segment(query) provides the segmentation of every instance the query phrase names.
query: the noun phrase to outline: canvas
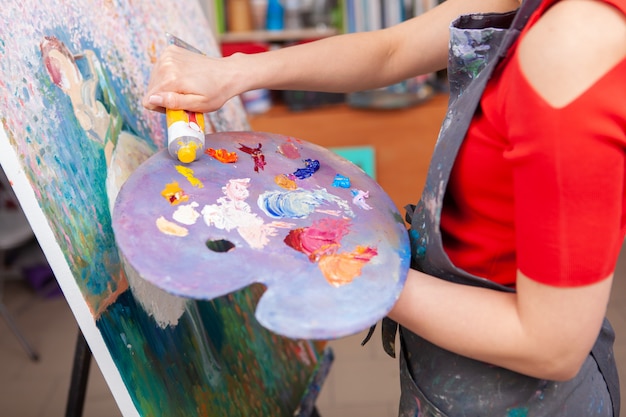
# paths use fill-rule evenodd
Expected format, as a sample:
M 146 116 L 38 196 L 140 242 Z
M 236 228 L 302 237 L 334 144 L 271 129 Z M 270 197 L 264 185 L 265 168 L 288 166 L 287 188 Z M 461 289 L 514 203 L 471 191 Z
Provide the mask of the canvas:
M 5 0 L 0 11 L 0 161 L 80 327 L 124 416 L 196 416 L 307 415 L 328 366 L 330 354 L 321 342 L 284 338 L 263 328 L 254 317 L 255 306 L 264 289 L 257 284 L 209 301 L 190 301 L 151 287 L 152 303 L 137 299 L 122 268 L 112 229 L 111 210 L 122 184 L 139 165 L 165 145 L 164 116 L 141 108 L 140 100 L 146 87 L 152 62 L 166 44 L 166 31 L 188 41 L 211 56 L 219 51 L 199 4 L 192 0 L 119 0 L 59 0 L 51 3 L 32 0 Z M 216 131 L 248 130 L 244 109 L 236 98 L 209 118 Z M 159 320 L 159 313 L 171 320 Z

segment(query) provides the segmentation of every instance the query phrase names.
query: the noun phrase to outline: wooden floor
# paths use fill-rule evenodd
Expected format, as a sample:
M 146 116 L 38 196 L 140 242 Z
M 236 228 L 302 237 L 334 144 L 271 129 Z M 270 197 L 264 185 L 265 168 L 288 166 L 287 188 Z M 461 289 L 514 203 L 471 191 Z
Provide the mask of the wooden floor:
M 283 106 L 275 106 L 267 113 L 249 118 L 253 130 L 278 133 L 309 141 L 327 147 L 370 145 L 375 147 L 377 180 L 401 211 L 404 206 L 418 201 L 424 184 L 429 161 L 447 106 L 447 95 L 441 94 L 422 104 L 405 109 L 393 110 L 365 110 L 355 109 L 343 104 L 329 106 L 322 108 L 300 112 L 292 112 Z

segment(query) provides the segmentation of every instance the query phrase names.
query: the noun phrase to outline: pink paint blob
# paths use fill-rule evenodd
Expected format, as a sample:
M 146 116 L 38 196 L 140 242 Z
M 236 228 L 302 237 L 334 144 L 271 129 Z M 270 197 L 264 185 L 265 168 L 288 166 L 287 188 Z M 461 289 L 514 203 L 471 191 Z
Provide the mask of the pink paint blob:
M 284 240 L 286 244 L 294 249 L 306 254 L 312 262 L 318 261 L 321 256 L 336 253 L 340 247 L 340 241 L 349 231 L 350 221 L 346 219 L 339 219 L 323 218 L 309 227 L 291 230 Z
M 293 143 L 289 142 L 286 142 L 278 146 L 278 151 L 284 156 L 290 159 L 296 159 L 300 158 L 300 153 L 298 149 Z

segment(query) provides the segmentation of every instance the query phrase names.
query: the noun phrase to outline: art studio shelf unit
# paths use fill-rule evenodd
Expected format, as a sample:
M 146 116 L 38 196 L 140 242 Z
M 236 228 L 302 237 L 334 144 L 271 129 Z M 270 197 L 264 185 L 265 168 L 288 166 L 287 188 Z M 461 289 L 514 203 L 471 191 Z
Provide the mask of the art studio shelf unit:
M 422 13 L 437 4 L 439 0 L 201 0 L 204 8 L 225 56 L 236 52 L 255 53 L 334 36 L 338 34 L 378 30 L 394 25 Z M 404 108 L 419 104 L 431 98 L 438 87 L 436 74 L 428 74 L 424 76 L 414 77 L 384 88 L 347 94 L 325 93 L 310 91 L 292 91 L 276 92 L 256 91 L 242 94 L 242 99 L 250 114 L 264 113 L 276 101 L 284 102 L 292 111 L 302 111 L 326 105 L 346 102 L 354 108 L 383 109 Z

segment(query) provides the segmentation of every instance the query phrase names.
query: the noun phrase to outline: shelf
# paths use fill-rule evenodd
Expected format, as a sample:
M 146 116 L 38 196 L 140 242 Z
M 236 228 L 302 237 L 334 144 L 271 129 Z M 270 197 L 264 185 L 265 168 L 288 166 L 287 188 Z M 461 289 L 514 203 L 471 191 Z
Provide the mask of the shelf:
M 307 28 L 309 29 L 287 30 L 265 31 L 233 32 L 229 32 L 219 35 L 219 39 L 222 43 L 245 42 L 283 42 L 296 41 L 310 39 L 318 39 L 333 36 L 339 34 L 339 30 L 332 28 L 319 29 L 315 28 Z

